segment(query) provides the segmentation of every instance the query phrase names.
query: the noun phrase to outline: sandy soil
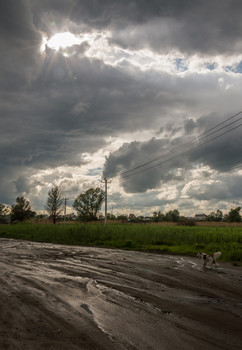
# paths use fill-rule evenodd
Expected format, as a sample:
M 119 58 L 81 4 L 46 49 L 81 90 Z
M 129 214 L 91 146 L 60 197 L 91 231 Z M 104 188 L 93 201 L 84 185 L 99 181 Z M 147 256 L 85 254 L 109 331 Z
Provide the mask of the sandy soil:
M 242 268 L 219 262 L 217 269 L 202 269 L 199 258 L 192 258 L 114 250 L 46 244 L 4 239 L 0 239 L 0 349 L 21 350 L 43 349 L 47 350 L 102 349 L 110 350 L 129 349 L 147 350 L 202 349 L 241 349 L 242 339 Z

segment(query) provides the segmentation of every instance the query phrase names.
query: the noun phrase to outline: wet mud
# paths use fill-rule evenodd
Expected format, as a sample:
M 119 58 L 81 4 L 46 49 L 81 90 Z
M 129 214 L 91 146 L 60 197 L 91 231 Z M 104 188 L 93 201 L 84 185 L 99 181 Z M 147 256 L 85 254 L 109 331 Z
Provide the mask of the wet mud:
M 73 349 L 138 350 L 211 349 L 242 349 L 242 267 L 235 267 L 230 264 L 218 262 L 218 267 L 203 269 L 201 261 L 197 258 L 193 258 L 136 252 L 73 246 L 55 245 L 7 239 L 0 239 L 0 349 L 20 350 L 75 350 Z

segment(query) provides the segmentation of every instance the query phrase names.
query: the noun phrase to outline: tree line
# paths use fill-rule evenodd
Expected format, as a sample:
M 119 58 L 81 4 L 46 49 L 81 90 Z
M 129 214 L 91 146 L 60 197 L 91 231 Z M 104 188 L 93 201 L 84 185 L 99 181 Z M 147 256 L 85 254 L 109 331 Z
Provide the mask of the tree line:
M 224 214 L 221 210 L 214 211 L 207 215 L 206 220 L 206 221 L 213 222 L 241 222 L 242 218 L 240 214 L 241 207 L 238 207 L 233 209 L 231 208 L 228 214 Z M 156 212 L 158 211 L 153 212 L 153 221 L 158 222 L 167 221 L 178 222 L 186 224 L 193 223 L 191 222 L 195 219 L 193 218 L 186 218 L 180 215 L 179 211 L 176 209 L 174 210 L 170 210 L 168 213 L 164 214 L 160 211 Z
M 93 221 L 97 220 L 102 205 L 104 200 L 104 191 L 99 188 L 91 188 L 77 196 L 73 204 L 73 208 L 75 209 L 78 214 L 80 220 L 85 221 Z M 16 203 L 9 208 L 3 204 L 0 204 L 0 223 L 17 222 L 22 222 L 32 218 L 36 217 L 37 213 L 31 209 L 30 202 L 23 197 L 16 197 Z M 62 196 L 61 190 L 58 186 L 54 186 L 48 193 L 45 209 L 49 216 L 55 225 L 59 214 L 63 211 L 64 205 L 64 199 Z
M 198 220 L 199 219 L 193 218 L 188 218 L 181 215 L 177 209 L 173 209 L 175 210 L 170 210 L 166 213 L 162 213 L 161 211 L 155 211 L 153 212 L 153 216 L 149 218 L 151 222 L 174 222 L 178 224 L 179 225 L 186 225 L 191 226 L 195 225 Z M 212 212 L 208 215 L 207 215 L 205 220 L 203 221 L 216 222 L 241 222 L 242 220 L 240 213 L 241 207 L 236 207 L 238 208 L 232 209 L 230 210 L 228 214 L 223 214 L 222 211 L 218 210 L 216 212 Z M 142 216 L 138 216 L 135 220 L 131 220 L 134 222 L 142 222 L 146 221 L 146 218 Z M 109 219 L 115 219 L 115 215 L 110 215 Z M 119 217 L 116 218 L 119 219 Z
M 78 217 L 81 221 L 93 221 L 98 220 L 98 216 L 105 197 L 104 191 L 99 188 L 90 188 L 76 197 L 72 206 L 77 213 Z M 30 202 L 23 197 L 17 197 L 15 203 L 10 208 L 0 203 L 0 223 L 15 222 L 21 222 L 36 217 L 37 213 L 31 209 Z M 64 206 L 64 200 L 60 188 L 54 185 L 48 193 L 45 209 L 54 224 L 56 223 L 58 217 L 63 210 Z M 194 219 L 189 219 L 181 216 L 178 210 L 174 209 L 169 211 L 165 214 L 160 211 L 154 211 L 150 221 L 155 222 L 176 222 L 183 225 L 191 225 L 195 224 Z M 224 214 L 219 210 L 212 212 L 207 216 L 206 221 L 212 221 L 217 222 L 221 221 L 236 222 L 240 222 L 242 221 L 240 213 L 241 207 L 236 207 L 238 208 L 231 209 L 228 214 Z M 108 219 L 113 220 L 120 220 L 127 221 L 129 218 L 125 215 L 120 215 L 116 216 L 112 214 L 108 213 Z M 132 221 L 139 222 L 144 222 L 145 220 L 144 216 L 140 216 Z

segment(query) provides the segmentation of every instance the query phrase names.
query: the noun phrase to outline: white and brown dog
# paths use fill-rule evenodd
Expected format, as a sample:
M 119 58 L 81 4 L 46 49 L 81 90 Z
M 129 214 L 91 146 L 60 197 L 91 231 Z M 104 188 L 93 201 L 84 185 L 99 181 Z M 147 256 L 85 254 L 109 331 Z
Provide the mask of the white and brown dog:
M 213 254 L 209 255 L 205 253 L 201 252 L 198 252 L 197 256 L 203 260 L 203 267 L 207 266 L 208 261 L 212 266 L 214 263 L 215 267 L 217 267 L 216 260 L 220 257 L 221 253 L 222 252 L 217 252 Z

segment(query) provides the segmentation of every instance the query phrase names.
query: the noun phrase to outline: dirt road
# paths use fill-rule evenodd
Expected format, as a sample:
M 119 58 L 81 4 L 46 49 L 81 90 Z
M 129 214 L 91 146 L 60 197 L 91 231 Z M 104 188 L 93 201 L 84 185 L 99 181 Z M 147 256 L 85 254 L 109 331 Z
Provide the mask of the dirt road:
M 142 350 L 207 349 L 241 349 L 242 341 L 242 268 L 219 262 L 217 269 L 202 269 L 198 258 L 193 258 L 125 251 L 35 243 L 5 239 L 0 239 L 0 349 L 21 350 L 52 350 L 103 349 L 107 350 L 132 349 Z

